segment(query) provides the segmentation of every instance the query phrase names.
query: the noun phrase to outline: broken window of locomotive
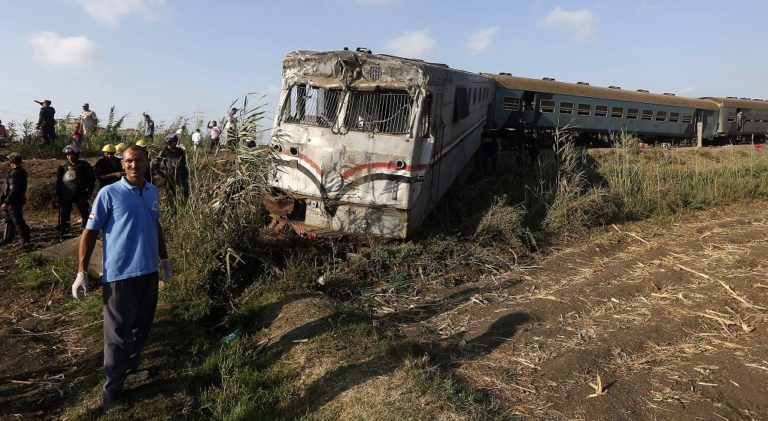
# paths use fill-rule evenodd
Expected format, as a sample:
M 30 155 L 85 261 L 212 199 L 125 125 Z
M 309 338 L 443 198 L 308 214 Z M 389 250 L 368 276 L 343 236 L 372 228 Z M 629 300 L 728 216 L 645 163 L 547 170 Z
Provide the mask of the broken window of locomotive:
M 302 85 L 293 85 L 286 96 L 283 107 L 282 116 L 282 120 L 286 122 L 304 124 L 321 127 L 331 127 L 335 124 L 338 117 L 339 107 L 344 93 L 340 90 L 333 90 Z
M 409 133 L 409 121 L 412 100 L 410 95 L 406 92 L 397 91 L 385 92 L 365 92 L 351 91 L 344 125 L 350 130 L 384 133 Z

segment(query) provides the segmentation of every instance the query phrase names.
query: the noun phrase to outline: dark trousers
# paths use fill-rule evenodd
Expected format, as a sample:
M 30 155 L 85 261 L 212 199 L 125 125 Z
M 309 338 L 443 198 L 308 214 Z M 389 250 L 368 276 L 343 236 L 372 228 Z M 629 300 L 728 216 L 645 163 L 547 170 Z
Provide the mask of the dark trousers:
M 71 212 L 74 204 L 77 208 L 82 220 L 81 226 L 85 229 L 89 214 L 89 206 L 88 201 L 83 197 L 72 200 L 62 200 L 60 203 L 60 209 L 59 230 L 62 235 L 67 232 L 70 226 L 70 222 Z
M 41 133 L 41 136 L 45 144 L 52 144 L 55 142 L 56 138 L 55 127 L 53 126 L 45 126 L 40 129 Z
M 137 370 L 140 363 L 140 355 L 149 335 L 156 308 L 158 297 L 158 272 L 155 273 L 104 284 L 103 293 L 103 309 L 104 321 L 103 325 L 104 343 L 104 369 L 106 378 L 102 394 L 105 402 L 120 399 L 128 370 Z
M 3 240 L 5 242 L 10 242 L 15 238 L 17 230 L 20 235 L 23 244 L 30 243 L 30 228 L 26 223 L 23 216 L 23 204 L 12 204 L 8 206 L 5 217 L 5 230 Z

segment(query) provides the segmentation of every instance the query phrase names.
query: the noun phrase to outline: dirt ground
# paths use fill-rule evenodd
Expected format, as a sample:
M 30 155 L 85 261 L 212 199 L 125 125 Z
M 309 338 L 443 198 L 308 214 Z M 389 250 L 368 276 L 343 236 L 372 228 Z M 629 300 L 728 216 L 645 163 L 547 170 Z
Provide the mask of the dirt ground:
M 768 419 L 768 396 L 765 392 L 768 369 L 766 309 L 768 305 L 768 267 L 764 259 L 768 230 L 768 202 L 692 213 L 667 221 L 647 221 L 598 229 L 553 247 L 538 263 L 515 271 L 481 278 L 451 290 L 431 291 L 416 301 L 380 296 L 382 321 L 397 324 L 404 333 L 420 342 L 436 361 L 479 390 L 507 412 L 532 419 L 552 420 L 729 419 Z M 48 292 L 33 293 L 0 281 L 0 419 L 57 418 L 81 381 L 100 368 L 100 340 L 86 340 L 78 333 L 93 327 L 45 312 Z M 55 210 L 31 209 L 28 216 L 36 249 L 54 242 Z M 16 244 L 0 249 L 0 269 L 4 272 L 16 262 L 21 252 Z M 55 161 L 28 162 L 33 184 L 36 173 L 47 178 L 59 163 Z M 49 293 L 56 299 L 65 300 L 69 292 L 64 287 Z M 399 318 L 387 320 L 390 311 Z
M 764 394 L 768 370 L 766 309 L 768 305 L 768 269 L 764 257 L 768 233 L 767 202 L 694 213 L 670 222 L 643 222 L 595 230 L 587 237 L 556 248 L 536 266 L 472 282 L 446 296 L 430 298 L 447 310 L 430 310 L 436 313 L 421 324 L 403 322 L 402 328 L 438 354 L 459 377 L 491 395 L 493 402 L 510 412 L 535 419 L 603 420 L 634 419 L 768 419 L 768 395 Z M 397 310 L 397 301 L 386 305 Z

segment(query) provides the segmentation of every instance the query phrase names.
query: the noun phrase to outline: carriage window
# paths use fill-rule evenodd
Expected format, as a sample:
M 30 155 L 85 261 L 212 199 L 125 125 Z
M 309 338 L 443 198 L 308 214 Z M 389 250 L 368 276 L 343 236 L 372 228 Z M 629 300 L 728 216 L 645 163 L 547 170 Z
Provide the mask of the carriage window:
M 732 112 L 729 112 L 727 115 L 727 121 L 730 122 L 734 122 L 736 114 Z
M 509 111 L 518 111 L 519 109 L 519 99 L 514 97 L 504 97 L 503 99 L 502 110 Z
M 623 116 L 623 107 L 612 107 L 611 112 L 611 116 L 614 118 L 622 118 Z
M 653 112 L 654 111 L 645 109 L 642 111 L 641 118 L 643 120 L 649 120 L 649 121 L 653 119 Z
M 595 116 L 602 117 L 606 117 L 608 113 L 608 107 L 604 105 L 596 105 L 595 110 Z
M 591 115 L 591 105 L 589 104 L 578 104 L 578 115 L 582 115 L 587 116 Z
M 669 121 L 674 123 L 678 123 L 680 120 L 680 113 L 676 112 L 671 112 L 670 114 Z
M 288 122 L 324 127 L 330 127 L 335 124 L 338 116 L 338 109 L 344 92 L 340 90 L 331 90 L 303 85 L 293 85 L 287 95 L 283 106 L 282 117 L 283 121 Z
M 690 124 L 692 121 L 692 116 L 689 114 L 683 114 L 682 121 L 683 123 Z
M 656 121 L 666 121 L 666 111 L 657 111 L 656 114 Z
M 629 108 L 627 110 L 627 119 L 638 119 L 639 113 L 639 109 Z
M 561 102 L 560 105 L 560 113 L 563 114 L 572 114 L 573 112 L 574 104 L 570 102 Z
M 540 103 L 540 108 L 541 112 L 549 113 L 553 113 L 555 108 L 555 102 L 551 100 L 541 100 Z
M 352 91 L 350 95 L 349 104 L 345 119 L 345 126 L 350 130 L 370 131 L 382 133 L 406 133 L 410 130 L 409 119 L 411 108 L 411 96 L 407 93 L 398 91 L 382 92 L 360 92 Z
M 457 122 L 469 116 L 468 92 L 466 87 L 456 87 L 455 92 L 454 101 L 453 118 L 453 122 Z

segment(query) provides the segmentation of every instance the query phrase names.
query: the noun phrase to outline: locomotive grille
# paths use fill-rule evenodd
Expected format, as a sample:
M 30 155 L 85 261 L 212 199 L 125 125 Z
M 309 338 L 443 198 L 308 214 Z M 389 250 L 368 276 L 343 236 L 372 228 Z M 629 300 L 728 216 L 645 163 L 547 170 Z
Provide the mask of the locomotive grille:
M 336 122 L 343 92 L 339 90 L 331 90 L 313 87 L 307 87 L 304 85 L 294 85 L 289 92 L 284 104 L 283 111 L 283 121 L 322 127 L 332 127 Z
M 409 118 L 411 110 L 411 98 L 409 94 L 405 93 L 354 92 L 350 92 L 349 108 L 346 115 L 345 124 L 350 130 L 371 131 L 382 133 L 409 133 Z

